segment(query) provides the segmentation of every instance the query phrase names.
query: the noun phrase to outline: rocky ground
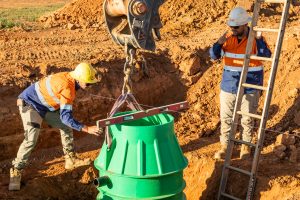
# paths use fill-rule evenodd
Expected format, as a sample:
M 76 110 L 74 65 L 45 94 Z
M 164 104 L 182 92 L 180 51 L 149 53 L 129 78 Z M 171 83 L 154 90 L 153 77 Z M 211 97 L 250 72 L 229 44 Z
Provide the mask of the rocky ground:
M 10 162 L 15 155 L 23 137 L 22 123 L 15 102 L 18 95 L 23 89 L 43 76 L 60 71 L 72 69 L 78 62 L 85 61 L 92 63 L 100 74 L 101 82 L 84 92 L 79 92 L 74 109 L 75 117 L 81 121 L 92 124 L 98 119 L 105 118 L 116 98 L 120 95 L 123 78 L 122 70 L 125 59 L 122 48 L 113 43 L 107 32 L 103 19 L 102 1 L 79 0 L 71 2 L 61 9 L 50 15 L 45 16 L 30 30 L 16 28 L 0 31 L 0 151 L 0 199 L 95 199 L 97 192 L 91 182 L 98 172 L 91 166 L 72 171 L 65 171 L 58 131 L 49 127 L 45 124 L 37 146 L 24 173 L 22 190 L 18 192 L 7 192 Z M 208 49 L 222 34 L 226 29 L 225 20 L 231 8 L 238 4 L 246 5 L 245 2 L 227 1 L 219 1 L 167 0 L 160 9 L 163 24 L 161 41 L 157 42 L 157 50 L 153 52 L 138 52 L 146 58 L 149 73 L 146 77 L 138 68 L 134 76 L 134 95 L 140 103 L 149 106 L 157 106 L 188 99 L 190 107 L 187 111 L 176 114 L 176 134 L 183 151 L 190 163 L 183 174 L 187 184 L 185 191 L 188 199 L 216 199 L 221 174 L 222 162 L 213 160 L 213 155 L 219 148 L 218 138 L 219 132 L 219 87 L 222 71 L 222 63 L 218 61 L 211 61 L 208 54 Z M 267 127 L 265 144 L 259 165 L 255 199 L 278 199 L 285 200 L 300 199 L 300 145 L 299 141 L 300 133 L 300 42 L 299 7 L 291 7 L 290 14 L 281 55 Z M 97 138 L 81 133 L 75 133 L 77 150 L 81 157 L 97 158 L 104 137 Z M 273 5 L 263 6 L 260 24 L 267 27 L 278 27 L 280 7 Z M 247 179 L 236 174 L 230 176 L 230 191 L 238 196 L 246 192 Z M 233 164 L 245 169 L 250 167 L 251 161 L 242 161 L 238 159 L 238 147 Z M 266 34 L 265 36 L 272 50 L 276 41 L 276 34 Z M 294 142 L 283 142 L 278 135 L 285 133 L 294 137 Z M 270 64 L 265 62 L 265 83 L 270 72 Z M 259 110 L 260 112 L 264 101 L 261 100 Z

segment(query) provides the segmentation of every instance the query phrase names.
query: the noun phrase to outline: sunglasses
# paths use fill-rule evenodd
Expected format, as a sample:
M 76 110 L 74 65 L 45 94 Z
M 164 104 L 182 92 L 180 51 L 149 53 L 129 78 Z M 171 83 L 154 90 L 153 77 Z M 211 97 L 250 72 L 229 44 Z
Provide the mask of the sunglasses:
M 92 85 L 91 83 L 87 83 L 85 84 L 87 88 L 88 87 Z
M 239 29 L 240 26 L 230 26 L 231 29 Z

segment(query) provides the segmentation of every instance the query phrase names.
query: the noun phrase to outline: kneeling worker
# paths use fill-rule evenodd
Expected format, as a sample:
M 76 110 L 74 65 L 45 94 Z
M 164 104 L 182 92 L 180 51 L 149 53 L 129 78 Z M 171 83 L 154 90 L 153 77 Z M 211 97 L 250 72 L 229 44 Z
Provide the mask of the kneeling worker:
M 74 119 L 72 113 L 72 105 L 75 98 L 76 89 L 84 89 L 89 85 L 98 82 L 95 76 L 96 71 L 90 64 L 84 63 L 80 63 L 72 72 L 62 72 L 48 76 L 33 84 L 24 90 L 19 96 L 17 102 L 22 120 L 25 133 L 24 134 L 25 138 L 20 146 L 16 157 L 12 163 L 13 166 L 10 170 L 10 177 L 9 190 L 20 190 L 21 172 L 24 168 L 28 160 L 30 155 L 36 144 L 39 134 L 42 122 L 44 120 L 52 127 L 60 129 L 61 138 L 65 160 L 65 169 L 72 169 L 81 166 L 88 165 L 92 162 L 89 158 L 83 160 L 77 157 L 74 151 L 73 134 L 73 129 L 86 132 L 90 134 L 98 135 L 101 134 L 101 130 L 96 126 L 87 126 L 82 124 Z

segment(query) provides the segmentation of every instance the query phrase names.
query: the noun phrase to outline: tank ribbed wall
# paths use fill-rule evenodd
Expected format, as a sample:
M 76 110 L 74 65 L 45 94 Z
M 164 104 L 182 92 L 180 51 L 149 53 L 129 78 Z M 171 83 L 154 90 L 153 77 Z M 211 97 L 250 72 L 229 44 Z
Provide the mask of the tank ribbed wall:
M 110 183 L 97 189 L 101 192 L 96 199 L 185 199 L 183 192 L 185 185 L 183 178 L 183 170 L 187 165 L 187 160 L 183 155 L 174 133 L 174 120 L 172 116 L 167 114 L 160 114 L 153 116 L 144 118 L 126 123 L 110 126 L 110 131 L 113 137 L 113 142 L 110 150 L 108 150 L 106 144 L 104 143 L 99 156 L 95 161 L 95 166 L 100 172 L 100 177 L 105 176 L 109 177 Z

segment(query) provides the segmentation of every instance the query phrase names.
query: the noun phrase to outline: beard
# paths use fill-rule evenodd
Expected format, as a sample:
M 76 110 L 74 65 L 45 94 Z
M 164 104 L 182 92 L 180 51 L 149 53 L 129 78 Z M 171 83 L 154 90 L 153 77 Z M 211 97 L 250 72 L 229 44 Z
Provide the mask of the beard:
M 243 31 L 239 33 L 236 33 L 236 36 L 240 37 L 244 35 L 244 31 Z

